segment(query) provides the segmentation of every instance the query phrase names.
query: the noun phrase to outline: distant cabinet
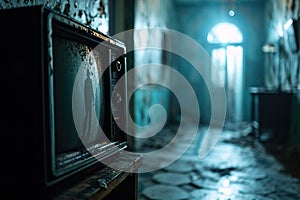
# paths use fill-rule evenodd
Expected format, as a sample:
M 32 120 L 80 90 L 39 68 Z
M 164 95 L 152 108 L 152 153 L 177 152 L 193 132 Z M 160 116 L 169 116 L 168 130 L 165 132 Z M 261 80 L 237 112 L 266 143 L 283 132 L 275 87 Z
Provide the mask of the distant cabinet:
M 271 90 L 266 88 L 258 87 L 250 87 L 251 101 L 251 119 L 253 123 L 255 133 L 259 136 L 265 131 L 268 131 L 274 134 L 273 135 L 274 139 L 282 141 L 286 141 L 290 139 L 291 123 L 292 107 L 293 97 L 299 92 L 295 91 L 285 91 Z

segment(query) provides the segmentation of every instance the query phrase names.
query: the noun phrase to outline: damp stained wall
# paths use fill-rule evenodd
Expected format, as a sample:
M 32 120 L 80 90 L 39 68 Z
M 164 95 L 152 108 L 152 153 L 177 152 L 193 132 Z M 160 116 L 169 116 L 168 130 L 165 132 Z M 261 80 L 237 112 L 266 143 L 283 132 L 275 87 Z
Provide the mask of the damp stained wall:
M 55 10 L 74 19 L 79 21 L 84 24 L 96 30 L 103 32 L 104 34 L 108 34 L 109 28 L 109 17 L 108 0 L 83 0 L 85 1 L 79 0 L 2 0 L 0 3 L 0 9 L 7 9 L 21 7 L 25 7 L 39 5 L 44 5 L 44 6 Z
M 299 14 L 300 0 L 269 0 L 267 4 L 265 13 L 266 21 L 267 34 L 265 42 L 265 45 L 273 45 L 275 48 L 275 52 L 266 52 L 264 56 L 265 58 L 265 86 L 271 89 L 279 88 L 283 90 L 296 89 L 300 86 L 299 55 L 299 51 L 296 52 L 295 34 L 292 23 L 289 27 L 285 25 L 290 19 L 299 20 Z
M 168 116 L 167 122 L 170 120 L 170 91 L 166 88 L 158 85 L 162 83 L 166 84 L 170 83 L 170 74 L 162 70 L 153 69 L 151 65 L 155 63 L 169 65 L 169 59 L 165 57 L 161 50 L 149 49 L 145 49 L 143 50 L 136 50 L 134 53 L 134 67 L 142 67 L 147 65 L 142 72 L 135 72 L 134 86 L 141 85 L 142 83 L 153 82 L 158 84 L 145 85 L 136 90 L 134 94 L 134 119 L 138 126 L 147 126 L 150 122 L 155 125 L 163 121 L 160 113 L 154 112 L 150 120 L 149 112 L 152 106 L 156 104 L 163 106 Z M 150 0 L 140 0 L 135 2 L 135 7 L 134 28 L 138 30 L 144 29 L 141 31 L 136 31 L 134 37 L 135 47 L 145 44 L 157 43 L 161 48 L 165 48 L 167 38 L 165 38 L 164 30 L 155 34 L 150 34 L 147 28 L 167 28 L 172 29 L 176 26 L 176 22 L 171 18 L 175 16 L 173 4 L 173 1 Z M 136 134 L 140 134 L 138 129 Z

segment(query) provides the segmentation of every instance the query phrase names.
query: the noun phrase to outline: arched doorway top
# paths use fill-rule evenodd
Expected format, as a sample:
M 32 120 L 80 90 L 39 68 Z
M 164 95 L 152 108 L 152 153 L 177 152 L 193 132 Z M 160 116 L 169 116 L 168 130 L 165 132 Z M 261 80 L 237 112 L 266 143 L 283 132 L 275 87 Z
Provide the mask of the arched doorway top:
M 242 33 L 241 32 L 238 27 L 233 24 L 225 22 L 221 22 L 223 23 L 216 24 L 216 25 L 212 27 L 207 36 L 207 39 L 208 43 L 219 44 L 241 43 L 242 43 L 243 39 Z

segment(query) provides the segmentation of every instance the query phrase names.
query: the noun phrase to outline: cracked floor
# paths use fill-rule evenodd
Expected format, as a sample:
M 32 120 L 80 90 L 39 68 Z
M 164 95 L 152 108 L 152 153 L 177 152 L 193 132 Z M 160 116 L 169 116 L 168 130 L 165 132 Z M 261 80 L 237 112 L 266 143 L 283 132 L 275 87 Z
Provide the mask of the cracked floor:
M 145 173 L 140 173 L 138 179 L 138 200 L 148 200 L 155 199 L 174 200 L 178 199 L 197 200 L 237 199 L 242 200 L 290 200 L 300 199 L 300 168 L 299 155 L 286 146 L 272 140 L 262 142 L 253 135 L 249 124 L 245 123 L 237 126 L 225 126 L 217 143 L 211 152 L 205 158 L 200 159 L 197 155 L 200 137 L 196 137 L 193 143 L 183 155 L 177 160 L 168 166 L 156 171 Z M 175 128 L 167 128 L 162 131 L 163 133 L 143 145 L 143 150 L 150 151 L 162 147 L 166 144 L 175 133 Z M 182 137 L 178 144 L 184 144 L 186 138 Z M 199 131 L 206 131 L 205 126 Z

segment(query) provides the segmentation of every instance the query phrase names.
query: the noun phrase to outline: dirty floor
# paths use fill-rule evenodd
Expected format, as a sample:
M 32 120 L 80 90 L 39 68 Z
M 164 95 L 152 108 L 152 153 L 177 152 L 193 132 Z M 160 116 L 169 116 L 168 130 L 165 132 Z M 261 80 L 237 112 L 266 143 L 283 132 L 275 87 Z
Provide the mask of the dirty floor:
M 149 200 L 153 199 L 174 200 L 178 199 L 197 200 L 226 200 L 232 199 L 245 200 L 291 200 L 300 199 L 300 156 L 291 148 L 286 144 L 281 144 L 273 139 L 263 141 L 254 135 L 250 123 L 240 123 L 242 124 L 228 125 L 225 126 L 219 139 L 213 150 L 204 159 L 200 159 L 197 155 L 200 137 L 196 137 L 193 143 L 185 153 L 177 160 L 170 165 L 162 169 L 156 171 L 145 173 L 140 173 L 138 179 L 138 200 Z M 165 132 L 157 136 L 143 145 L 143 150 L 150 151 L 162 147 L 176 132 L 176 128 L 166 128 L 161 132 Z M 199 135 L 201 135 L 201 131 L 206 131 L 206 126 L 199 129 Z M 184 138 L 181 138 L 183 143 L 185 142 Z

